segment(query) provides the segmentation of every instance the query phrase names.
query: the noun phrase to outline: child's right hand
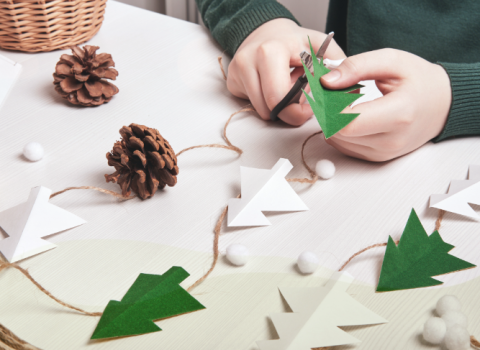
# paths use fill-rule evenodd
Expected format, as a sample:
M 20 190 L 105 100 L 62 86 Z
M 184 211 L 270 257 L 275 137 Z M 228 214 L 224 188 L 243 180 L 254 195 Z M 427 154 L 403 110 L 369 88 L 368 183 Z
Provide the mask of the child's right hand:
M 236 96 L 250 100 L 255 109 L 263 119 L 269 120 L 270 111 L 278 104 L 289 91 L 297 79 L 304 71 L 299 54 L 304 50 L 309 51 L 308 36 L 315 51 L 317 50 L 326 38 L 326 34 L 312 30 L 301 28 L 292 20 L 280 18 L 272 20 L 263 24 L 254 31 L 245 39 L 236 52 L 228 68 L 227 86 L 230 92 Z M 279 114 L 279 118 L 289 124 L 297 126 L 306 122 L 313 114 L 309 105 L 301 103 L 288 106 Z M 341 48 L 332 40 L 324 57 L 334 60 L 346 57 Z M 291 74 L 290 67 L 297 67 Z M 306 100 L 303 94 L 301 102 Z

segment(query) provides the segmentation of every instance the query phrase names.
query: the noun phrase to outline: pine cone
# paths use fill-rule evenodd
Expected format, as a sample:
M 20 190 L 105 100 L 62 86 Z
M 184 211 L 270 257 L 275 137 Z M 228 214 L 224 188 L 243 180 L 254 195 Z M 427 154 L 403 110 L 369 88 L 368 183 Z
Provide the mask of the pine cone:
M 101 78 L 115 80 L 119 73 L 113 68 L 115 64 L 110 54 L 105 53 L 97 54 L 98 46 L 85 45 L 82 49 L 77 46 L 71 47 L 73 55 L 63 54 L 57 64 L 53 75 L 54 79 L 55 90 L 64 98 L 73 104 L 87 106 L 95 106 L 100 105 L 111 100 L 112 96 L 118 93 L 119 89 L 114 85 Z
M 173 186 L 176 184 L 177 180 L 176 176 L 179 172 L 176 156 L 169 143 L 160 134 L 158 130 L 141 125 L 131 123 L 129 127 L 123 126 L 119 131 L 122 137 L 121 141 L 116 141 L 111 152 L 107 153 L 108 165 L 115 167 L 115 173 L 105 176 L 107 182 L 117 183 L 121 186 L 123 196 L 129 196 L 132 189 L 140 198 L 145 199 L 153 196 L 158 188 L 163 189 L 166 185 Z

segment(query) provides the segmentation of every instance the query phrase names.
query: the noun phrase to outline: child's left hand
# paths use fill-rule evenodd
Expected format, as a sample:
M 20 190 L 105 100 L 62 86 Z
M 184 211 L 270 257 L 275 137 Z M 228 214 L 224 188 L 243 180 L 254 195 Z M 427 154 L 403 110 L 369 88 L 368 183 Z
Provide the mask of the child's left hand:
M 355 84 L 362 80 L 375 80 L 378 88 L 385 95 L 377 100 L 360 104 L 352 108 L 347 108 L 344 113 L 361 113 L 356 119 L 335 135 L 326 141 L 346 155 L 377 162 L 393 159 L 413 151 L 440 134 L 444 127 L 450 110 L 452 95 L 449 77 L 443 67 L 429 62 L 415 55 L 403 51 L 391 49 L 383 49 L 349 57 L 336 69 L 321 78 L 322 85 L 331 89 L 341 89 Z

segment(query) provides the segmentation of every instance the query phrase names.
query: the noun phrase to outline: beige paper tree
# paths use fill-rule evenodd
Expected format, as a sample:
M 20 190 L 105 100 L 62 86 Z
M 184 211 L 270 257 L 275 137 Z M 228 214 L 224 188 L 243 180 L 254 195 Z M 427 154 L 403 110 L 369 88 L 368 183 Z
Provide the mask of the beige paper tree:
M 347 289 L 354 280 L 348 273 L 336 273 L 327 283 L 324 287 L 312 288 L 278 288 L 293 312 L 270 315 L 280 339 L 261 341 L 257 341 L 260 350 L 309 350 L 313 348 L 352 344 L 361 341 L 342 330 L 338 326 L 348 326 L 378 324 L 388 322 L 358 302 L 346 293 Z

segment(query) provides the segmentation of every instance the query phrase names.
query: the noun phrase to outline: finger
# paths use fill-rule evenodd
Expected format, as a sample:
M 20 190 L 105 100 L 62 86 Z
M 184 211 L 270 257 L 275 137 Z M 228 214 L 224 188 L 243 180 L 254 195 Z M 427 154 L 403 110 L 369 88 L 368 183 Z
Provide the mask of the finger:
M 302 67 L 298 67 L 294 68 L 290 75 L 291 79 L 290 80 L 292 85 L 294 84 L 297 79 L 305 73 L 303 66 Z
M 245 71 L 244 74 L 243 85 L 250 101 L 262 119 L 266 120 L 270 120 L 270 110 L 267 105 L 264 99 L 260 80 L 257 71 L 253 70 Z
M 388 132 L 392 131 L 401 126 L 408 113 L 404 105 L 405 99 L 402 92 L 396 91 L 372 101 L 362 103 L 352 108 L 348 107 L 341 113 L 359 113 L 360 115 L 344 128 L 337 133 L 346 137 L 357 137 Z
M 261 88 L 262 86 L 263 97 L 270 111 L 281 101 L 291 88 L 290 65 L 290 52 L 283 46 L 274 42 L 261 45 L 257 55 L 257 69 L 259 73 Z
M 313 113 L 311 107 L 307 104 L 303 104 L 293 103 L 285 108 L 279 113 L 278 117 L 283 121 L 291 125 L 295 126 L 299 126 L 304 124 L 308 120 L 312 117 Z
M 326 87 L 332 89 L 341 89 L 355 84 L 362 80 L 377 80 L 397 78 L 402 78 L 409 68 L 405 62 L 407 53 L 399 50 L 386 49 L 367 52 L 352 56 L 344 60 L 342 64 L 336 69 L 325 75 L 321 79 L 321 83 Z
M 333 60 L 345 59 L 346 57 L 345 53 L 343 51 L 337 43 L 333 40 L 332 41 L 329 45 L 325 54 L 324 57 Z

